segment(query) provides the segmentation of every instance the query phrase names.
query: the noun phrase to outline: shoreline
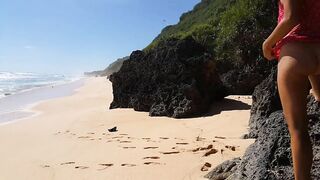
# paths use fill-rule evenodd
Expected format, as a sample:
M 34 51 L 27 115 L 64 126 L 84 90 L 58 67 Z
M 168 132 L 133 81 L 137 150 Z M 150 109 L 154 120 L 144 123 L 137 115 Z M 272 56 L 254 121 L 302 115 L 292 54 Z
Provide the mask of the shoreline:
M 83 86 L 87 78 L 83 78 L 69 82 L 61 83 L 55 85 L 51 85 L 33 88 L 21 91 L 21 92 L 0 98 L 0 126 L 6 124 L 18 121 L 36 116 L 41 112 L 34 111 L 33 108 L 39 104 L 47 101 L 52 99 L 61 98 L 75 94 L 79 88 Z M 21 99 L 24 99 L 24 101 L 20 102 Z
M 250 96 L 228 96 L 225 101 L 214 104 L 211 110 L 216 115 L 189 119 L 176 119 L 165 117 L 150 117 L 147 112 L 137 112 L 132 109 L 119 109 L 109 110 L 108 107 L 113 98 L 111 82 L 103 78 L 89 78 L 73 95 L 60 98 L 51 99 L 38 104 L 31 109 L 41 113 L 36 116 L 29 117 L 21 121 L 0 126 L 0 138 L 2 145 L 0 152 L 0 174 L 3 179 L 31 179 L 35 180 L 50 179 L 120 179 L 165 179 L 169 180 L 200 179 L 217 165 L 228 159 L 242 156 L 249 145 L 253 143 L 253 139 L 241 139 L 241 136 L 247 132 L 250 110 L 251 100 Z M 204 157 L 204 154 L 210 149 L 202 150 L 197 149 L 210 146 L 219 152 Z M 208 171 L 201 171 L 202 166 L 208 161 L 212 166 Z M 107 130 L 115 126 L 118 128 L 118 132 L 111 133 Z M 230 149 L 225 146 L 234 146 L 235 150 Z

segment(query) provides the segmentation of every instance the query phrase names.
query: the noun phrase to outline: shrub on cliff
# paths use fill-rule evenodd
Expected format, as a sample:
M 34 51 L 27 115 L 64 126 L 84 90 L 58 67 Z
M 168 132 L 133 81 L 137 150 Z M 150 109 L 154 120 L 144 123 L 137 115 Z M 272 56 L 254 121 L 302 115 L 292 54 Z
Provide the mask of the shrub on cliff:
M 191 35 L 197 42 L 201 44 L 210 52 L 214 55 L 217 60 L 221 61 L 229 67 L 224 69 L 224 73 L 235 66 L 233 65 L 254 63 L 257 59 L 261 58 L 261 45 L 263 41 L 272 30 L 276 23 L 277 11 L 277 0 L 203 0 L 195 6 L 193 10 L 183 14 L 180 19 L 179 23 L 175 25 L 171 25 L 165 28 L 145 50 L 146 51 L 156 47 L 160 42 L 173 37 L 181 39 Z

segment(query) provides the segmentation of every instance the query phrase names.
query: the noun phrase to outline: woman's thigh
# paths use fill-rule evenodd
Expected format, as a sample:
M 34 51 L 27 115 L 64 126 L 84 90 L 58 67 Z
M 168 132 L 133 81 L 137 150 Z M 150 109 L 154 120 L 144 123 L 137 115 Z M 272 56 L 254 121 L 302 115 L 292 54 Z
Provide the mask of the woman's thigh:
M 297 73 L 299 74 L 308 76 L 309 75 L 320 74 L 320 69 L 319 65 L 320 65 L 319 61 L 320 61 L 315 52 L 315 49 L 311 43 L 297 42 L 291 42 L 286 44 L 281 48 L 280 57 L 279 68 L 280 68 L 284 71 L 289 71 L 292 73 Z

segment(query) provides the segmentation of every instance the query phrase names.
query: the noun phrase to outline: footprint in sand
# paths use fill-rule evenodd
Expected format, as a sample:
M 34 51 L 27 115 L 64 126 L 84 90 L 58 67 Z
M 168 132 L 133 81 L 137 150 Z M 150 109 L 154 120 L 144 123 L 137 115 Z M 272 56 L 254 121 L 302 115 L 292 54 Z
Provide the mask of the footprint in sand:
M 152 138 L 142 138 L 142 139 L 147 141 L 148 142 L 157 142 L 150 139 Z
M 61 134 L 60 130 L 59 132 L 53 134 L 56 135 Z
M 236 147 L 235 146 L 231 146 L 227 145 L 224 147 L 233 151 L 236 151 Z
M 179 140 L 185 140 L 182 138 L 173 138 Z
M 122 136 L 127 136 L 129 134 L 118 134 Z
M 213 154 L 215 154 L 219 151 L 216 149 L 212 149 L 210 150 L 204 154 L 205 157 L 209 156 Z
M 206 147 L 200 147 L 192 150 L 192 152 L 196 152 L 201 151 L 208 150 L 213 148 L 213 145 L 209 145 Z
M 207 162 L 202 166 L 201 171 L 208 171 L 210 167 L 211 168 L 213 166 L 209 163 Z
M 115 136 L 117 137 L 112 137 L 112 139 L 120 139 L 124 137 L 122 136 Z
M 224 150 L 222 149 L 221 148 L 220 153 L 223 154 Z
M 88 134 L 93 135 L 96 133 L 90 132 L 86 133 Z
M 101 169 L 98 169 L 99 171 L 104 170 L 108 168 L 113 166 L 115 164 L 100 164 L 98 165 L 105 167 Z
M 220 139 L 226 139 L 226 137 L 219 136 L 215 136 L 215 138 Z
M 155 162 L 146 162 L 143 164 L 148 165 L 161 165 L 161 163 Z
M 175 154 L 181 153 L 178 151 L 173 151 L 169 152 L 159 152 L 166 155 Z
M 159 159 L 161 158 L 156 156 L 153 156 L 149 157 L 145 157 L 142 159 Z
M 76 166 L 75 169 L 88 169 L 90 167 L 84 166 Z
M 133 164 L 121 164 L 121 166 L 126 167 L 133 167 L 137 165 Z
M 131 143 L 131 141 L 120 141 L 120 143 Z
M 81 136 L 77 138 L 82 139 L 86 139 L 91 138 L 93 137 L 87 136 Z
M 144 149 L 156 149 L 160 147 L 158 147 L 144 147 Z
M 190 143 L 175 143 L 178 145 L 188 145 Z
M 47 165 L 41 165 L 42 168 L 49 168 L 51 166 Z
M 59 164 L 61 165 L 68 165 L 75 164 L 75 162 L 66 162 L 64 163 Z
M 135 149 L 137 147 L 121 147 L 124 149 Z
M 170 138 L 166 137 L 160 137 L 160 139 L 163 139 L 166 140 Z
M 198 136 L 196 139 L 196 141 L 202 141 L 206 139 L 207 138 L 203 138 Z

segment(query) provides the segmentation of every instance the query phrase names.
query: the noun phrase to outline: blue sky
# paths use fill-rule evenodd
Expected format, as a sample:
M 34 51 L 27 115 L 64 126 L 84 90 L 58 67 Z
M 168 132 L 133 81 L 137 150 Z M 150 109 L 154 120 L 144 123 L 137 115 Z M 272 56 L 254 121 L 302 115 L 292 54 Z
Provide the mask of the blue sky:
M 85 0 L 0 0 L 0 71 L 27 72 L 71 74 L 77 74 L 87 71 L 103 69 L 115 59 L 129 55 L 134 50 L 141 49 L 147 46 L 161 31 L 165 26 L 177 23 L 181 14 L 193 8 L 201 0 Z

